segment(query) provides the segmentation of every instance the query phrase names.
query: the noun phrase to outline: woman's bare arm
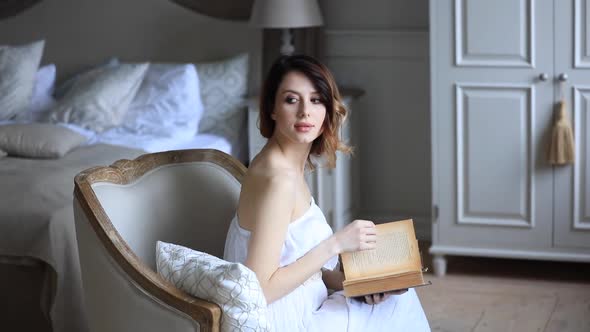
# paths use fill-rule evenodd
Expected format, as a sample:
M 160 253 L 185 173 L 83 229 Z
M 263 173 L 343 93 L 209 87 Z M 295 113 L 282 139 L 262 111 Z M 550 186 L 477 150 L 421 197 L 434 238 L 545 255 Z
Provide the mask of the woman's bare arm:
M 271 303 L 289 293 L 321 269 L 324 264 L 332 257 L 343 252 L 370 249 L 375 248 L 376 234 L 374 223 L 364 220 L 357 220 L 350 224 L 340 231 L 320 243 L 301 258 L 289 265 L 279 268 L 280 256 L 295 205 L 295 176 L 287 170 L 270 175 L 260 176 L 250 182 L 245 196 L 240 198 L 240 203 L 246 206 L 239 211 L 240 222 L 244 225 L 252 225 L 252 230 L 248 248 L 248 253 L 245 265 L 256 273 L 268 303 Z
M 268 303 L 270 303 L 292 291 L 315 273 L 320 270 L 324 263 L 339 252 L 336 241 L 332 239 L 321 243 L 295 262 L 283 268 L 279 268 L 280 257 L 288 226 L 291 221 L 295 200 L 295 184 L 293 180 L 294 176 L 287 171 L 283 171 L 287 174 L 279 174 L 257 179 L 252 184 L 256 188 L 249 188 L 251 193 L 257 193 L 247 198 L 247 208 L 241 210 L 240 219 L 244 224 L 253 225 L 249 246 L 246 265 L 256 273 Z

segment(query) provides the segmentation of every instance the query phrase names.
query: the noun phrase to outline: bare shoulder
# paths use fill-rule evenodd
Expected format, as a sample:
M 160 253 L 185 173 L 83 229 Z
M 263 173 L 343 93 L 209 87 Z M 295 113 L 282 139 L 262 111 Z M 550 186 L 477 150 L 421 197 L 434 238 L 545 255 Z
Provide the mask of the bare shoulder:
M 238 209 L 238 213 L 241 226 L 247 229 L 251 230 L 255 227 L 255 223 L 264 220 L 266 214 L 272 213 L 274 220 L 284 220 L 288 223 L 290 221 L 293 211 L 296 192 L 296 175 L 295 171 L 285 167 L 281 167 L 280 163 L 262 163 L 251 165 L 242 183 L 242 189 Z
M 295 178 L 296 175 L 294 171 L 283 168 L 266 168 L 264 169 L 253 169 L 247 173 L 246 184 L 257 188 L 262 189 L 261 187 L 268 187 L 268 189 L 277 190 L 282 190 L 290 188 L 294 190 Z
M 256 198 L 264 198 L 268 195 L 274 196 L 276 198 L 282 198 L 286 199 L 293 198 L 295 194 L 295 172 L 285 168 L 267 168 L 250 168 L 243 182 L 240 200 L 245 200 L 249 201 L 256 200 Z
M 287 164 L 278 158 L 267 157 L 254 160 L 254 161 L 250 166 L 243 182 L 243 186 L 248 187 L 253 187 L 259 190 L 261 189 L 278 190 L 280 191 L 285 190 L 292 189 L 294 194 L 294 187 L 296 176 L 295 170 L 289 168 Z

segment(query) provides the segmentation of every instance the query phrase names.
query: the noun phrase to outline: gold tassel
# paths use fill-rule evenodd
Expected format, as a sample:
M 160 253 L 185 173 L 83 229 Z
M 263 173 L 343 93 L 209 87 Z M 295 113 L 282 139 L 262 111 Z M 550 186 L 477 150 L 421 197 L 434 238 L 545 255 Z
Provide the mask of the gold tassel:
M 565 100 L 561 100 L 557 105 L 557 110 L 554 119 L 552 128 L 551 137 L 548 153 L 548 160 L 551 165 L 561 165 L 572 164 L 575 158 L 574 151 L 574 143 L 573 132 L 567 113 Z

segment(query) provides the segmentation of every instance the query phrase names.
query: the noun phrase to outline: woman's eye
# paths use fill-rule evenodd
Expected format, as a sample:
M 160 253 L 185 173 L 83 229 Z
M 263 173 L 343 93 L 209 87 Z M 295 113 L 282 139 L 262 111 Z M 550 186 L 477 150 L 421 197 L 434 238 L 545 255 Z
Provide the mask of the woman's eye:
M 311 101 L 314 104 L 321 104 L 322 102 L 320 98 L 312 98 Z
M 293 97 L 287 97 L 285 101 L 289 104 L 293 104 L 298 101 L 297 100 L 297 99 Z

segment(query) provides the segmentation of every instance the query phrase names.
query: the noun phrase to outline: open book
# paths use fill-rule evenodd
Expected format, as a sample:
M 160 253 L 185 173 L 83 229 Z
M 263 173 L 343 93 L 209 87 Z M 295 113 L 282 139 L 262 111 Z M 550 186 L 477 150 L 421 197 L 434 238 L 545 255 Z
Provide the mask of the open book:
M 376 225 L 377 231 L 377 248 L 372 250 L 366 250 L 341 254 L 342 264 L 344 269 L 345 279 L 343 283 L 344 295 L 348 297 L 352 297 L 420 286 L 431 284 L 424 281 L 422 263 L 412 219 L 407 220 L 397 221 Z

